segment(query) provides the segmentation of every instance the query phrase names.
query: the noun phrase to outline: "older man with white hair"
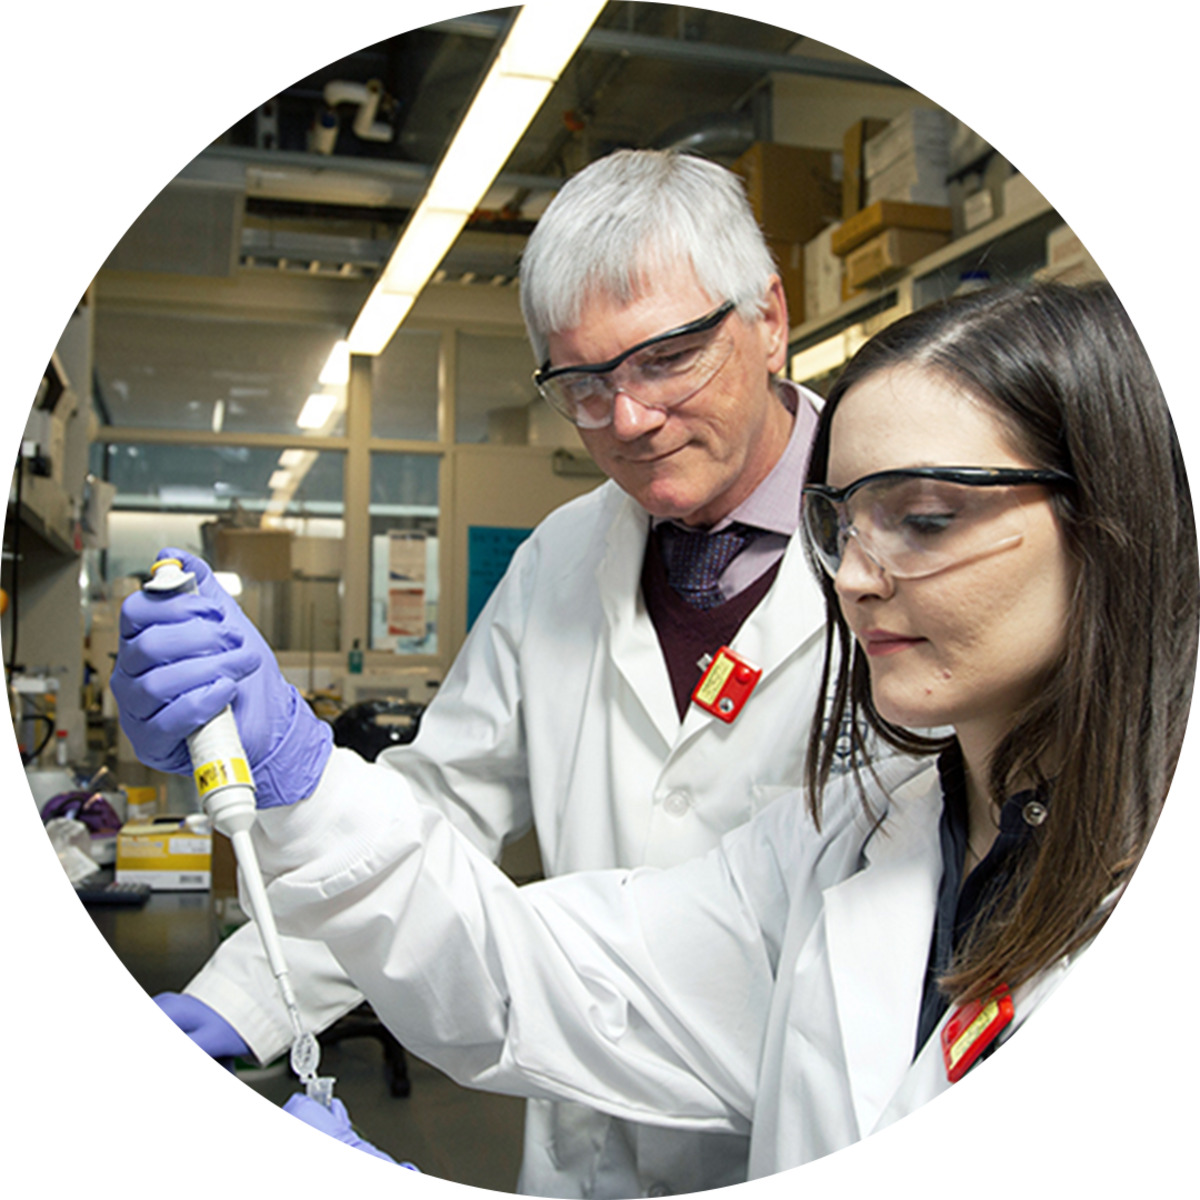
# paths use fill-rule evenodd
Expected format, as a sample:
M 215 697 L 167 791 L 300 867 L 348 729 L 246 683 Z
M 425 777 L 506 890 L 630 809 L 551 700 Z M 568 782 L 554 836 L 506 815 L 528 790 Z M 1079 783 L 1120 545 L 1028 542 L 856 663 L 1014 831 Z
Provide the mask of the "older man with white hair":
M 521 264 L 521 297 L 543 397 L 572 423 L 610 481 L 551 514 L 520 548 L 424 717 L 416 742 L 381 754 L 378 787 L 398 771 L 421 801 L 436 806 L 491 857 L 533 825 L 547 875 L 604 867 L 669 866 L 701 855 L 803 775 L 807 728 L 822 675 L 823 602 L 798 540 L 800 493 L 816 416 L 812 395 L 784 380 L 789 321 L 780 279 L 736 177 L 712 162 L 671 152 L 622 151 L 597 161 L 567 182 L 533 232 Z M 186 734 L 231 700 L 264 803 L 292 802 L 310 794 L 325 771 L 338 770 L 327 730 L 284 681 L 265 643 L 194 559 L 208 607 L 173 618 L 135 597 L 123 613 L 123 645 L 113 684 L 126 730 L 144 762 L 169 770 L 187 770 Z M 519 1191 L 537 1196 L 614 1198 L 676 1194 L 733 1184 L 746 1179 L 746 1139 L 639 1125 L 568 1103 L 530 1100 Z M 245 1052 L 267 1061 L 287 1048 L 293 1032 L 252 929 L 230 939 L 180 996 L 159 1001 L 211 1053 Z M 288 941 L 291 972 L 309 1027 L 324 1028 L 361 999 L 330 953 L 312 942 Z

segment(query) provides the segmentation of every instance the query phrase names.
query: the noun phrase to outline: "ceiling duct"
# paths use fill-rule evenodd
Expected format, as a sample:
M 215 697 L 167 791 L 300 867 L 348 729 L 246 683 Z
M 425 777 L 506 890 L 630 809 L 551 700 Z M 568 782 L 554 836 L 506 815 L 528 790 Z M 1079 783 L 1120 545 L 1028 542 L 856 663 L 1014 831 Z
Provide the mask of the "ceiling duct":
M 667 129 L 655 140 L 654 148 L 684 152 L 716 159 L 732 160 L 738 158 L 756 139 L 755 122 L 751 114 L 708 113 L 686 118 Z
M 193 276 L 230 277 L 236 272 L 239 262 L 246 192 L 239 186 L 178 178 L 163 189 L 132 224 L 105 261 L 104 270 L 167 273 Z
M 781 72 L 907 88 L 907 84 L 866 63 L 768 52 L 683 38 L 662 37 L 594 26 L 581 45 L 581 50 L 612 53 L 624 56 L 666 59 L 701 66 L 742 70 L 754 73 Z M 471 37 L 496 39 L 506 28 L 505 19 L 487 12 L 433 23 L 429 29 Z

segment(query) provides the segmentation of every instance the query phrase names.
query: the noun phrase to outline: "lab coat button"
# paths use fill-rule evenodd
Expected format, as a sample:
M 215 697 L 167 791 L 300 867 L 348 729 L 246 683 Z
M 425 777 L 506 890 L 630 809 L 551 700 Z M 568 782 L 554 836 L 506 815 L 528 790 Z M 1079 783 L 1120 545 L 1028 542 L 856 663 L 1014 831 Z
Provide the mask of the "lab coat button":
M 686 792 L 676 791 L 668 794 L 663 801 L 664 810 L 669 814 L 676 817 L 681 817 L 687 814 L 691 806 L 691 802 Z

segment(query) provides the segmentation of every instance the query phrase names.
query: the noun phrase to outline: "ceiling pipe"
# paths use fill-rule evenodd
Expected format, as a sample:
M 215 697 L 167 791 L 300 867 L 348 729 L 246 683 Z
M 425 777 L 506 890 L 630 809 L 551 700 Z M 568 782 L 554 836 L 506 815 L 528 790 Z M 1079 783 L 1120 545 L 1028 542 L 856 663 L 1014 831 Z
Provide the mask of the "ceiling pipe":
M 755 125 L 752 116 L 744 114 L 709 113 L 686 118 L 667 129 L 656 138 L 654 144 L 655 148 L 705 155 L 710 157 L 736 159 L 755 141 Z
M 908 88 L 907 84 L 866 63 L 827 60 L 805 56 L 764 52 L 691 40 L 666 38 L 608 29 L 593 28 L 582 43 L 581 50 L 614 53 L 627 56 L 666 59 L 694 64 L 760 73 L 774 72 L 798 74 L 903 88 Z M 427 28 L 440 32 L 464 36 L 496 39 L 508 25 L 504 18 L 482 13 L 434 23 Z
M 244 186 L 247 196 L 384 207 L 412 208 L 425 194 L 433 169 L 424 164 L 354 156 L 336 156 L 298 151 L 262 151 L 256 148 L 214 145 L 204 150 L 181 172 L 177 182 L 227 186 Z M 561 177 L 503 171 L 494 182 L 496 191 L 554 192 L 565 182 Z

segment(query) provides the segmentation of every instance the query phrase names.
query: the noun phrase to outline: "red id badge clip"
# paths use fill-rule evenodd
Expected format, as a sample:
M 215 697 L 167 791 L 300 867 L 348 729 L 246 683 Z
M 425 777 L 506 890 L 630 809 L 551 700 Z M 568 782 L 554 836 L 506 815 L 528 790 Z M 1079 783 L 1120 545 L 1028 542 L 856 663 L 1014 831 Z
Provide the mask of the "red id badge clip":
M 731 723 L 739 714 L 761 677 L 763 672 L 727 647 L 721 647 L 712 658 L 692 695 L 692 702 L 727 723 Z
M 1014 1015 L 1014 1006 L 1009 988 L 1002 984 L 993 989 L 989 996 L 962 1006 L 952 1014 L 942 1029 L 941 1038 L 947 1077 L 950 1083 L 955 1083 L 962 1078 L 983 1052 L 1012 1020 Z

